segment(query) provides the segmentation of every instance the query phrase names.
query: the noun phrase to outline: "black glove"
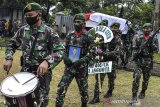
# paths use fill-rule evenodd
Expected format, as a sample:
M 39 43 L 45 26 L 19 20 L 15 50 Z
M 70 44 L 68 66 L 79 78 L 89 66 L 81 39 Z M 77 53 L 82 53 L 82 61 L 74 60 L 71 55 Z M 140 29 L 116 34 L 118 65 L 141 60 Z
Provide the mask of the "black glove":
M 73 65 L 72 61 L 67 57 L 65 56 L 63 57 L 64 63 L 64 64 L 68 66 L 69 67 Z

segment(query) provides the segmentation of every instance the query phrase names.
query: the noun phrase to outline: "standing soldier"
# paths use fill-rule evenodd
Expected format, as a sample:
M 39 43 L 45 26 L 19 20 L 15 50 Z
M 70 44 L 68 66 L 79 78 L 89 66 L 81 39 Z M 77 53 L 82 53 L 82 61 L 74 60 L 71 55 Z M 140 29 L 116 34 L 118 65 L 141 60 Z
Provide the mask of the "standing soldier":
M 108 27 L 108 20 L 104 19 L 104 21 L 103 19 L 99 25 L 102 25 Z
M 64 61 L 65 67 L 64 74 L 61 79 L 60 83 L 58 85 L 57 95 L 56 102 L 56 107 L 62 107 L 64 102 L 65 95 L 70 84 L 74 77 L 75 77 L 77 83 L 80 91 L 81 96 L 81 100 L 82 104 L 81 107 L 87 107 L 88 97 L 88 67 L 87 69 L 88 64 L 92 57 L 89 55 L 88 54 L 89 50 L 89 46 L 93 43 L 91 37 L 86 34 L 85 29 L 85 18 L 83 14 L 76 14 L 74 18 L 74 25 L 75 31 L 70 33 L 67 37 L 66 35 L 66 49 L 64 57 Z M 71 59 L 69 58 L 71 46 L 77 47 L 77 49 L 80 49 L 80 58 L 75 61 L 71 61 Z
M 102 46 L 102 51 L 101 51 L 97 53 L 101 56 L 103 56 L 103 58 L 102 62 L 111 61 L 112 61 L 112 71 L 109 73 L 107 73 L 108 77 L 108 90 L 106 94 L 103 96 L 106 98 L 112 97 L 112 93 L 114 88 L 116 76 L 116 70 L 118 58 L 119 55 L 121 54 L 122 42 L 120 38 L 119 34 L 117 34 L 117 33 L 119 29 L 117 29 L 117 25 L 119 25 L 119 23 L 114 23 L 111 25 L 111 29 L 113 33 L 113 37 L 114 36 L 110 43 L 104 44 L 100 44 L 102 45 L 101 48 Z M 96 81 L 94 92 L 94 97 L 90 102 L 90 104 L 94 104 L 100 102 L 99 95 L 99 91 L 98 78 L 98 74 L 95 75 Z M 101 86 L 102 86 L 104 79 L 106 75 L 106 73 L 102 74 L 100 74 L 101 80 Z
M 59 37 L 56 32 L 55 32 L 49 27 L 43 23 L 41 19 L 42 17 L 42 7 L 37 3 L 29 3 L 24 9 L 24 16 L 26 20 L 27 24 L 19 29 L 15 35 L 7 46 L 5 54 L 5 58 L 4 69 L 8 72 L 9 72 L 12 65 L 13 60 L 13 56 L 17 48 L 21 47 L 22 51 L 21 64 L 22 67 L 21 72 L 29 72 L 39 76 L 40 88 L 39 92 L 40 94 L 40 99 L 38 100 L 42 101 L 42 105 L 39 107 L 46 107 L 48 103 L 49 97 L 48 99 L 50 80 L 51 82 L 52 77 L 52 73 L 50 68 L 54 65 L 56 65 L 62 59 L 61 57 L 65 48 L 61 44 L 60 46 Z M 33 107 L 33 105 L 27 104 L 28 106 L 26 107 Z M 31 99 L 26 99 L 29 100 L 33 100 Z
M 143 46 L 146 41 L 151 38 L 152 26 L 153 25 L 149 23 L 145 23 L 143 26 L 143 33 L 142 35 L 138 35 L 134 36 L 136 37 L 134 42 L 135 44 L 133 46 L 134 51 L 135 49 L 134 56 L 138 56 L 137 55 L 139 56 L 135 58 L 134 59 L 136 65 L 134 66 L 136 66 L 134 70 L 133 78 L 134 80 L 133 79 L 132 90 L 132 98 L 130 104 L 136 104 L 137 102 L 137 94 L 139 87 L 140 80 L 141 76 L 141 73 L 143 73 L 143 76 L 142 89 L 139 95 L 140 100 L 141 99 L 144 99 L 146 90 L 147 90 L 149 79 L 151 74 L 151 70 L 153 67 L 153 55 L 155 50 L 157 50 L 157 39 L 155 38 L 154 37 L 152 41 L 150 41 L 152 42 L 146 45 L 148 46 Z M 139 52 L 140 50 L 140 54 Z
M 120 28 L 120 23 L 116 22 L 114 22 L 111 26 L 111 27 L 113 30 L 114 35 L 119 36 L 122 41 L 123 45 L 123 48 L 121 48 L 121 52 L 120 56 L 121 62 L 121 67 L 124 67 L 125 63 L 124 54 L 124 47 L 125 47 L 123 42 L 122 33 L 119 28 Z M 118 64 L 118 61 L 117 62 Z
M 132 47 L 133 37 L 135 32 L 132 27 L 131 22 L 127 21 L 126 23 L 128 27 L 128 31 L 127 34 L 123 34 L 122 33 L 121 38 L 123 42 L 123 46 L 125 46 L 123 48 L 124 52 L 122 56 L 121 57 L 122 61 L 121 66 L 122 68 L 126 68 L 127 62 L 128 64 L 129 59 L 132 55 Z

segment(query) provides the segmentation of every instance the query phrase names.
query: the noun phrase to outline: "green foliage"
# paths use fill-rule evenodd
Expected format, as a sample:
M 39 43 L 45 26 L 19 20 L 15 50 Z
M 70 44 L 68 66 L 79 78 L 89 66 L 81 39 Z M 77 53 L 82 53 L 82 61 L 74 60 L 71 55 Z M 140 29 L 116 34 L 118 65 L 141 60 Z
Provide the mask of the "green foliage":
M 5 39 L 1 38 L 0 39 L 0 44 L 5 43 Z
M 68 1 L 64 0 L 58 0 L 62 3 L 63 7 L 62 6 L 60 10 L 65 10 L 65 9 L 69 10 L 67 9 L 71 10 L 69 11 L 71 15 L 75 15 L 75 14 L 83 12 L 84 13 L 88 12 L 90 9 L 88 8 L 91 4 L 90 3 L 92 2 L 88 2 L 91 0 L 66 0 Z
M 153 15 L 154 5 L 152 1 L 153 0 L 148 0 L 151 2 L 147 3 L 144 3 L 143 0 L 123 0 L 123 3 L 122 0 L 16 0 L 18 1 L 24 5 L 25 5 L 30 2 L 36 2 L 42 5 L 47 10 L 44 12 L 48 13 L 49 7 L 48 9 L 49 2 L 51 6 L 52 6 L 57 4 L 56 11 L 52 12 L 55 13 L 60 11 L 64 11 L 64 14 L 67 15 L 74 15 L 78 13 L 86 13 L 96 11 L 94 12 L 99 12 L 110 15 L 114 16 L 119 15 L 123 18 L 130 20 L 133 24 L 136 24 L 141 25 L 146 22 L 151 22 Z M 128 4 L 128 6 L 123 8 L 122 11 L 119 9 L 118 9 L 118 5 L 121 4 Z M 0 0 L 1 5 L 2 3 L 7 0 Z M 120 11 L 120 13 L 121 14 L 117 14 L 118 11 Z M 102 4 L 102 7 L 99 6 Z M 50 18 L 52 20 L 53 18 L 54 17 Z M 44 20 L 48 20 L 48 17 L 47 19 Z M 60 2 L 62 3 L 57 3 Z
M 154 62 L 159 63 L 160 63 L 160 53 L 156 52 L 155 54 L 154 52 Z
M 51 24 L 55 22 L 55 15 L 51 15 L 53 16 L 50 16 L 49 23 L 51 23 Z
M 141 23 L 142 24 L 147 22 L 151 22 L 153 14 L 152 11 L 153 13 L 154 8 L 153 4 L 149 3 L 142 3 L 138 4 L 135 8 L 135 9 L 133 17 L 134 20 L 132 20 L 136 23 Z M 136 22 L 137 21 L 135 20 L 139 21 L 141 22 Z M 136 20 L 138 19 L 139 19 L 141 20 Z
M 99 12 L 110 15 L 115 16 L 116 14 L 116 7 L 113 5 L 110 6 L 101 8 L 100 7 L 97 11 Z
M 132 9 L 129 7 L 125 7 L 125 8 L 122 12 L 121 14 L 122 18 L 128 19 L 130 21 L 134 24 L 137 24 L 141 26 L 145 23 L 147 22 L 151 22 L 153 17 L 153 15 L 154 5 L 151 3 L 136 3 L 138 4 L 134 4 Z M 116 16 L 118 9 L 117 5 L 115 4 L 111 4 L 106 7 L 101 8 L 97 9 L 97 11 L 102 13 L 114 16 Z

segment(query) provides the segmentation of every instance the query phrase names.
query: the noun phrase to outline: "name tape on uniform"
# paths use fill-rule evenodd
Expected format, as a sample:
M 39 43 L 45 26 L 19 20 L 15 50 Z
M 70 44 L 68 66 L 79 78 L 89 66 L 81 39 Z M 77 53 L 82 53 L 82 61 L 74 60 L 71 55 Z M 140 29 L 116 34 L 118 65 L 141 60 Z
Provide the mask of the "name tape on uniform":
M 103 73 L 107 73 L 111 72 L 112 68 L 112 61 L 107 61 L 109 62 L 102 62 L 96 63 L 92 65 L 91 64 L 88 68 L 88 74 L 92 74 Z

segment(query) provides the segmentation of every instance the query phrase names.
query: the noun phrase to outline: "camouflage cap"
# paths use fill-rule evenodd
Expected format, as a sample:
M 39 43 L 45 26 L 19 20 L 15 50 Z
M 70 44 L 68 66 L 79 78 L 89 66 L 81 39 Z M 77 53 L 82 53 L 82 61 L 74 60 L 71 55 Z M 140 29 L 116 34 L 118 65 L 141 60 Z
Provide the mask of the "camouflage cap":
M 86 20 L 84 15 L 81 13 L 77 14 L 76 14 L 74 18 L 75 19 L 73 20 L 78 19 L 85 21 Z
M 42 10 L 42 8 L 40 4 L 33 2 L 35 3 L 30 3 L 25 6 L 24 11 L 23 9 L 24 14 L 27 12 L 38 10 Z
M 105 19 L 101 21 L 100 25 L 102 25 L 107 26 L 108 24 L 108 20 Z
M 145 23 L 143 26 L 143 28 L 152 28 L 152 24 L 150 23 Z
M 115 22 L 111 24 L 111 27 L 115 26 L 120 27 L 120 23 L 116 22 Z

